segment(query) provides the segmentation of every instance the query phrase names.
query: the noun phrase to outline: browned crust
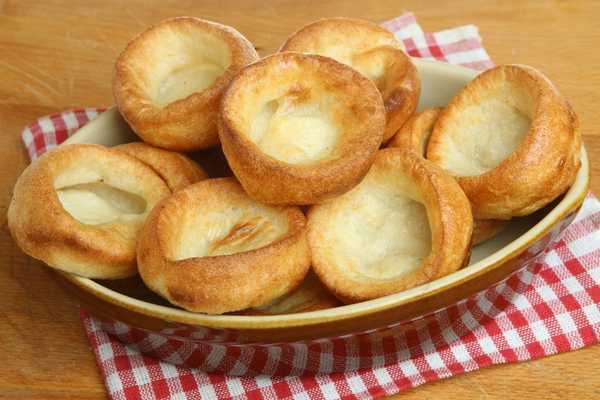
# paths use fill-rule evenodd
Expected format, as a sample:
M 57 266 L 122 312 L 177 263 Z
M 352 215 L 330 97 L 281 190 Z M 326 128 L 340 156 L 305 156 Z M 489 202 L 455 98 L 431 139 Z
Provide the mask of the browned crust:
M 473 246 L 477 245 L 486 241 L 494 237 L 507 227 L 508 221 L 503 220 L 489 219 L 474 219 L 473 238 Z
M 329 55 L 327 49 L 318 46 L 326 46 L 328 37 L 338 36 L 340 41 L 331 40 L 335 46 L 341 42 L 350 45 L 344 38 L 359 35 L 372 38 L 370 45 L 376 47 L 364 48 L 356 48 L 354 57 L 357 63 L 368 63 L 374 58 L 381 57 L 385 65 L 385 73 L 381 81 L 375 82 L 382 95 L 386 110 L 386 127 L 383 141 L 387 142 L 415 111 L 418 103 L 421 87 L 418 72 L 408 56 L 404 53 L 402 44 L 394 37 L 393 33 L 370 21 L 358 19 L 344 18 L 326 18 L 309 24 L 298 30 L 287 39 L 281 47 L 279 51 L 292 51 L 319 54 L 325 56 Z M 379 45 L 378 40 L 385 40 L 385 44 Z
M 439 164 L 444 158 L 441 143 L 447 121 L 463 111 L 465 105 L 478 96 L 494 79 L 500 79 L 504 76 L 523 85 L 535 100 L 531 126 L 524 139 L 515 151 L 495 168 L 479 176 L 471 176 L 457 177 L 461 186 L 471 201 L 475 217 L 483 219 L 508 219 L 514 216 L 528 215 L 546 205 L 565 191 L 573 182 L 580 166 L 579 156 L 581 145 L 578 118 L 569 104 L 545 76 L 531 67 L 520 65 L 504 65 L 489 70 L 479 75 L 454 97 L 441 114 L 430 139 L 426 157 Z
M 309 272 L 303 282 L 296 289 L 266 305 L 261 307 L 244 310 L 238 314 L 245 315 L 273 315 L 288 314 L 326 309 L 343 305 L 336 297 L 332 295 L 313 272 Z
M 371 164 L 375 153 L 380 146 L 385 122 L 385 114 L 381 97 L 372 82 L 351 68 L 326 57 L 287 52 L 275 54 L 245 68 L 232 82 L 223 97 L 219 123 L 219 133 L 224 153 L 232 170 L 246 191 L 252 198 L 268 204 L 295 205 L 313 204 L 341 194 L 353 187 L 363 178 Z M 276 75 L 280 69 L 287 68 L 296 62 L 302 68 L 310 68 L 317 71 L 332 90 L 347 91 L 356 95 L 352 97 L 354 102 L 348 106 L 360 117 L 363 124 L 362 134 L 348 140 L 340 140 L 340 156 L 307 165 L 296 165 L 278 160 L 266 154 L 243 133 L 239 131 L 234 121 L 238 114 L 240 107 L 236 102 L 239 97 L 239 93 L 244 91 L 246 81 L 261 81 L 268 86 L 270 73 Z
M 406 122 L 396 133 L 386 147 L 396 147 L 410 151 L 424 158 L 428 141 L 434 126 L 443 108 L 439 107 L 437 108 L 429 108 L 417 113 L 413 114 Z
M 389 140 L 415 111 L 417 107 L 420 95 L 421 88 L 420 79 L 416 68 L 408 56 L 402 50 L 389 48 L 373 50 L 387 53 L 387 69 L 384 81 L 378 84 L 383 98 L 386 109 L 386 129 L 384 135 L 384 142 Z M 369 58 L 372 54 L 366 54 Z
M 138 159 L 152 168 L 167 184 L 171 191 L 175 191 L 191 184 L 208 178 L 207 173 L 196 163 L 184 155 L 179 153 L 157 148 L 141 142 L 133 142 L 115 146 L 114 148 Z
M 408 151 L 396 148 L 379 150 L 372 168 L 400 169 L 411 179 L 422 195 L 427 212 L 432 235 L 432 251 L 424 260 L 422 265 L 413 272 L 397 278 L 379 280 L 366 277 L 357 281 L 346 274 L 344 265 L 338 265 L 329 257 L 323 246 L 329 238 L 323 234 L 320 225 L 329 219 L 336 206 L 336 199 L 314 206 L 308 212 L 308 236 L 313 258 L 313 269 L 326 286 L 341 300 L 347 302 L 356 302 L 380 297 L 405 290 L 444 276 L 463 267 L 469 260 L 473 221 L 469 203 L 467 198 L 454 179 L 434 164 Z
M 94 144 L 77 144 L 62 146 L 45 154 L 26 168 L 16 183 L 8 212 L 8 223 L 12 236 L 19 247 L 27 254 L 46 263 L 53 268 L 91 278 L 113 279 L 131 276 L 137 273 L 135 258 L 135 241 L 126 240 L 141 227 L 141 223 L 134 225 L 121 220 L 100 225 L 89 225 L 81 223 L 64 210 L 54 187 L 54 181 L 64 170 L 84 166 L 98 172 L 107 183 L 117 179 L 119 174 L 125 175 L 136 184 L 126 188 L 145 198 L 150 208 L 170 191 L 162 179 L 144 163 L 123 153 Z M 102 174 L 102 165 L 106 165 L 112 172 Z
M 342 35 L 357 35 L 361 34 L 370 37 L 386 40 L 388 45 L 392 45 L 399 49 L 404 49 L 402 43 L 397 40 L 392 32 L 371 21 L 363 19 L 343 17 L 335 17 L 331 18 L 323 18 L 308 24 L 299 29 L 287 38 L 278 51 L 303 51 L 297 47 L 303 47 L 308 43 L 316 44 L 323 40 L 323 34 L 338 33 Z
M 178 17 L 162 21 L 145 31 L 133 39 L 119 56 L 115 65 L 113 80 L 113 92 L 119 111 L 135 132 L 145 141 L 155 146 L 178 151 L 190 151 L 206 148 L 219 144 L 216 124 L 219 105 L 222 92 L 242 67 L 257 60 L 258 56 L 252 44 L 241 34 L 231 27 L 193 17 Z M 147 97 L 140 84 L 137 72 L 140 66 L 135 63 L 146 63 L 144 49 L 147 41 L 159 40 L 162 29 L 181 30 L 199 29 L 221 38 L 227 43 L 231 53 L 231 65 L 205 90 L 194 93 L 187 97 L 173 102 L 164 107 L 160 107 Z
M 200 206 L 204 202 L 222 202 L 236 196 L 246 196 L 238 182 L 232 178 L 219 178 L 202 181 L 178 191 L 155 207 L 143 227 L 138 243 L 138 267 L 142 278 L 148 287 L 174 304 L 191 311 L 219 314 L 263 305 L 292 290 L 300 284 L 310 268 L 310 252 L 306 237 L 306 219 L 298 207 L 279 208 L 280 212 L 286 215 L 289 222 L 288 234 L 266 246 L 249 251 L 227 255 L 189 258 L 177 261 L 169 260 L 166 251 L 171 236 L 165 230 L 173 218 L 180 219 L 187 208 Z

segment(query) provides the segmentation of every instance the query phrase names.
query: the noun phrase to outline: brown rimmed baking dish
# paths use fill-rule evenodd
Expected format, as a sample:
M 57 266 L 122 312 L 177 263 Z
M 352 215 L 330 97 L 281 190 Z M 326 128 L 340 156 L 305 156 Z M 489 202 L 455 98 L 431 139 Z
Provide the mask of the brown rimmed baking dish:
M 469 297 L 504 280 L 514 272 L 532 264 L 569 224 L 584 201 L 589 186 L 589 167 L 586 152 L 582 148 L 581 157 L 582 165 L 572 186 L 561 198 L 533 215 L 513 220 L 500 235 L 474 248 L 470 265 L 452 274 L 418 287 L 371 301 L 314 311 L 277 315 L 224 315 L 214 316 L 193 313 L 168 305 L 152 296 L 135 282 L 115 282 L 97 281 L 68 274 L 56 273 L 67 290 L 74 295 L 83 307 L 103 321 L 103 327 L 113 335 L 144 352 L 178 364 L 203 368 L 204 370 L 234 374 L 265 374 L 324 373 L 362 368 L 394 360 L 394 354 L 387 354 L 385 346 L 368 346 L 368 357 L 361 357 L 365 344 L 391 337 L 400 330 L 417 329 L 419 322 L 404 323 Z M 413 59 L 421 75 L 422 91 L 419 108 L 445 105 L 454 94 L 476 75 L 475 71 L 434 61 Z M 88 124 L 69 139 L 67 143 L 96 143 L 112 145 L 133 141 L 135 137 L 113 107 Z M 323 363 L 319 361 L 320 352 L 311 350 L 315 343 L 321 348 L 324 343 L 343 344 L 346 350 L 358 354 L 360 362 Z M 226 353 L 250 350 L 252 356 L 246 357 L 246 365 L 236 369 L 224 363 L 210 363 L 210 354 L 217 348 Z M 292 365 L 300 350 L 303 354 L 304 369 L 277 369 L 268 366 L 268 353 L 274 349 Z M 172 350 L 167 357 L 161 349 L 166 342 Z M 292 346 L 294 351 L 286 353 Z

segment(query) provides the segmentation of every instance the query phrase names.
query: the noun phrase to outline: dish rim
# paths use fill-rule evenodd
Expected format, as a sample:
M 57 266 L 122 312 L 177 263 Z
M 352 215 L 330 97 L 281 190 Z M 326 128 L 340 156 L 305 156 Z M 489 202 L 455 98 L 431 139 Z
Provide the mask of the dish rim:
M 240 315 L 211 315 L 195 313 L 178 308 L 151 303 L 119 293 L 90 279 L 66 273 L 58 272 L 69 282 L 100 299 L 119 307 L 150 317 L 166 321 L 210 328 L 259 330 L 305 326 L 350 319 L 388 310 L 444 292 L 474 279 L 499 267 L 519 255 L 558 224 L 569 214 L 581 206 L 588 192 L 590 175 L 588 157 L 583 144 L 580 155 L 581 165 L 574 182 L 560 202 L 539 221 L 515 240 L 479 261 L 444 277 L 411 289 L 376 299 L 327 309 L 289 314 L 250 316 Z M 453 75 L 453 79 L 471 80 L 478 72 L 462 67 L 431 60 L 412 58 L 418 69 L 429 68 L 447 75 Z M 85 142 L 91 129 L 82 129 L 63 143 L 65 144 Z

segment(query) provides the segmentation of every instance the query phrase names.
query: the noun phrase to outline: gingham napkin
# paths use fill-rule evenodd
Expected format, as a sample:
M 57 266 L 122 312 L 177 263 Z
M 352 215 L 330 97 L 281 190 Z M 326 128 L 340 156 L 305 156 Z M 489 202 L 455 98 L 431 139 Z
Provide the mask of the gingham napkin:
M 229 377 L 176 366 L 143 355 L 120 342 L 102 330 L 100 321 L 82 310 L 81 318 L 112 399 L 176 399 L 222 398 L 365 399 L 394 394 L 427 382 L 482 368 L 488 365 L 524 361 L 581 348 L 600 341 L 600 202 L 592 195 L 588 195 L 580 212 L 558 241 L 548 248 L 539 261 L 518 272 L 502 283 L 458 304 L 432 314 L 423 329 L 407 332 L 392 339 L 398 353 L 391 364 L 350 373 L 339 373 L 327 375 L 278 378 L 262 376 L 256 377 Z M 483 47 L 476 26 L 470 25 L 431 34 L 423 32 L 410 12 L 382 24 L 403 41 L 410 55 L 437 59 L 482 70 L 493 65 Z M 103 109 L 77 109 L 41 118 L 23 130 L 23 139 L 32 159 L 61 142 Z

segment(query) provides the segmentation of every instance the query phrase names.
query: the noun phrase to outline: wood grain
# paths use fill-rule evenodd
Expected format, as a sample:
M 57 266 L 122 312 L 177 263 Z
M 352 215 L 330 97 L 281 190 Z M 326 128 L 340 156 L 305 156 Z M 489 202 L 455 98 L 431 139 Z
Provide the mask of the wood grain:
M 597 110 L 600 99 L 600 53 L 597 49 L 600 38 L 600 1 L 522 1 L 516 0 L 485 2 L 470 0 L 429 2 L 421 0 L 391 0 L 364 2 L 335 0 L 330 2 L 308 1 L 227 0 L 213 1 L 50 1 L 0 1 L 0 157 L 3 167 L 0 173 L 0 355 L 0 398 L 58 398 L 91 399 L 105 398 L 105 390 L 79 321 L 77 308 L 61 291 L 42 265 L 23 255 L 14 245 L 8 234 L 5 215 L 13 184 L 28 161 L 18 136 L 22 127 L 38 116 L 75 106 L 106 106 L 112 103 L 110 84 L 113 60 L 129 39 L 150 24 L 171 16 L 194 15 L 233 25 L 246 35 L 263 55 L 273 52 L 286 36 L 302 25 L 320 17 L 331 16 L 365 17 L 377 21 L 389 19 L 407 10 L 413 11 L 425 30 L 431 31 L 472 23 L 479 27 L 486 47 L 496 63 L 528 63 L 545 71 L 571 101 L 581 120 L 582 131 L 592 163 L 592 190 L 600 192 L 600 169 L 595 161 L 600 155 L 600 114 Z M 426 385 L 402 395 L 402 399 L 456 398 L 465 399 L 600 398 L 600 379 L 595 369 L 600 367 L 600 345 L 583 350 L 516 365 L 494 367 Z

